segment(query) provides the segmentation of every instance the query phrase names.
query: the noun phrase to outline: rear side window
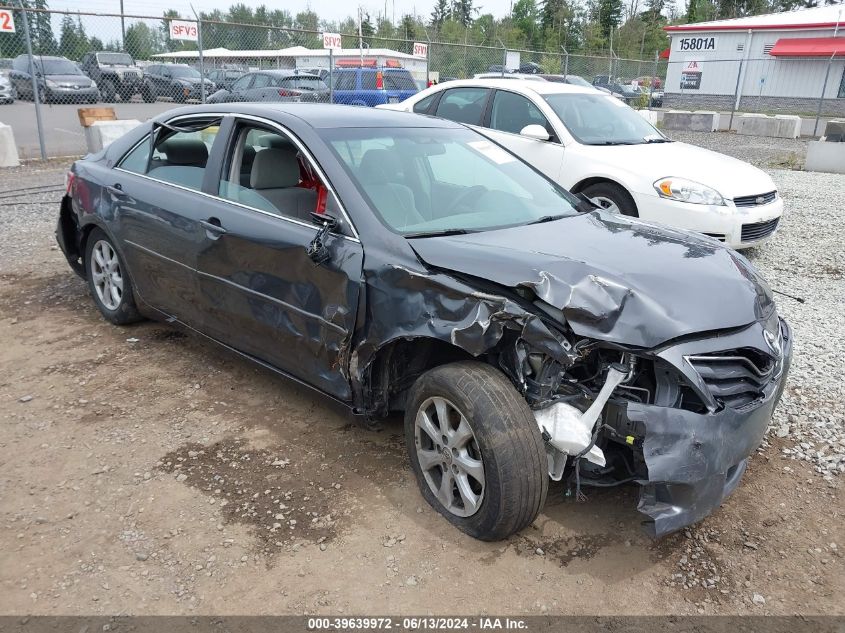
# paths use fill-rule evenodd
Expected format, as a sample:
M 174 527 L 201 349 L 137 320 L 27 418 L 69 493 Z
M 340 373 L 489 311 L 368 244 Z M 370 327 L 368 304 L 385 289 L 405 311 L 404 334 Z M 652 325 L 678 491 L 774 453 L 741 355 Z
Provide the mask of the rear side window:
M 412 77 L 408 71 L 400 70 L 389 71 L 389 70 L 384 73 L 384 83 L 386 89 L 409 90 L 417 91 L 417 87 Z
M 361 72 L 361 86 L 362 90 L 376 90 L 376 72 Z
M 340 72 L 335 74 L 334 82 L 335 82 L 334 88 L 337 90 L 356 90 L 355 81 L 356 76 L 354 72 Z
M 423 99 L 416 103 L 413 107 L 413 111 L 416 113 L 427 113 L 437 95 L 437 92 Z
M 204 120 L 192 123 L 179 122 L 188 129 L 174 132 L 161 127 L 155 136 L 155 146 L 151 149 L 149 136 L 123 157 L 118 166 L 123 170 L 147 176 L 154 179 L 199 191 L 201 190 L 210 149 L 219 130 L 219 120 L 211 122 Z
M 268 75 L 263 74 L 259 74 L 254 77 L 253 83 L 251 87 L 255 89 L 258 88 L 262 88 L 266 87 L 270 85 L 272 81 L 272 77 Z
M 441 99 L 436 110 L 436 116 L 467 124 L 479 125 L 480 123 L 489 92 L 488 88 L 476 88 L 459 88 L 447 90 Z

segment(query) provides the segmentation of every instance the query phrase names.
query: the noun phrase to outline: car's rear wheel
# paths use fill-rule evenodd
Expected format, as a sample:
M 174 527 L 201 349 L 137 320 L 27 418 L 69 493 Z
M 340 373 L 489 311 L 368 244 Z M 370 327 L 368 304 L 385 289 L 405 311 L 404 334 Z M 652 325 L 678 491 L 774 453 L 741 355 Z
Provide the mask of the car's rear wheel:
M 151 103 L 155 101 L 156 97 L 154 92 L 152 88 L 148 85 L 144 85 L 141 90 L 141 94 L 143 99 L 145 103 Z
M 109 237 L 101 229 L 94 229 L 86 241 L 85 264 L 86 275 L 90 291 L 96 305 L 106 319 L 115 324 L 122 325 L 138 321 L 142 318 L 135 305 L 132 283 L 127 270 L 120 256 Z
M 427 502 L 459 529 L 476 538 L 491 541 L 505 538 L 529 525 L 535 518 L 544 504 L 548 488 L 547 462 L 540 430 L 527 404 L 507 378 L 495 368 L 480 362 L 459 362 L 435 368 L 422 375 L 413 386 L 405 415 L 405 439 L 412 467 L 422 494 Z
M 595 203 L 605 210 L 610 212 L 633 217 L 638 217 L 638 211 L 635 202 L 628 192 L 618 184 L 609 182 L 601 182 L 585 187 L 582 192 Z

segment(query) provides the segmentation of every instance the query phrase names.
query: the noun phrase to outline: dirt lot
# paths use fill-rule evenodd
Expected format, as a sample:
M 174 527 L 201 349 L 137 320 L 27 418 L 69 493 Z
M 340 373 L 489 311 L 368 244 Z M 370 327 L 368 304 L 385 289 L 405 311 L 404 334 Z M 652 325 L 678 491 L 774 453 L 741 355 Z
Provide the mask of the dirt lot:
M 653 543 L 640 532 L 635 488 L 591 492 L 587 503 L 574 503 L 562 487 L 552 488 L 546 508 L 532 527 L 503 543 L 478 543 L 453 529 L 422 501 L 409 470 L 397 419 L 379 433 L 364 431 L 320 397 L 167 325 L 149 322 L 128 328 L 111 327 L 98 315 L 82 281 L 72 274 L 51 238 L 58 193 L 52 192 L 0 210 L 0 614 L 345 613 L 496 614 L 843 614 L 843 489 L 839 477 L 821 477 L 808 462 L 786 458 L 794 439 L 776 437 L 755 456 L 743 484 L 718 513 L 688 531 Z M 794 323 L 797 353 L 805 352 L 820 302 L 829 310 L 842 304 L 842 273 L 824 268 L 806 307 L 783 299 L 781 309 Z M 831 407 L 841 422 L 842 401 L 818 402 L 815 383 L 833 380 L 826 361 L 799 361 L 785 401 L 796 414 L 813 417 L 816 407 Z M 777 241 L 755 256 L 783 280 L 787 263 L 812 268 L 819 254 L 791 245 L 788 259 L 780 258 Z M 62 169 L 50 168 L 4 174 L 1 189 L 61 183 Z M 816 181 L 806 213 L 843 181 Z M 796 212 L 784 225 L 784 233 L 799 234 L 805 218 Z M 808 174 L 780 183 L 788 200 Z

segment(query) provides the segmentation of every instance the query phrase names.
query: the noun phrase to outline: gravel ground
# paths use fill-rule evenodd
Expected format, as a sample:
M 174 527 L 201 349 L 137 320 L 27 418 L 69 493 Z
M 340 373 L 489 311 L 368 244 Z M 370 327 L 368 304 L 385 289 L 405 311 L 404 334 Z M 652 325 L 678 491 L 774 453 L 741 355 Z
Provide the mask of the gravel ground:
M 416 613 L 441 612 L 606 614 L 843 614 L 842 473 L 845 469 L 844 383 L 838 373 L 845 359 L 845 267 L 839 202 L 830 193 L 845 189 L 845 177 L 769 169 L 787 203 L 782 226 L 771 244 L 745 253 L 778 291 L 801 297 L 804 303 L 778 295 L 778 309 L 793 327 L 795 356 L 787 388 L 765 441 L 743 482 L 721 509 L 695 526 L 654 543 L 640 533 L 633 487 L 593 492 L 588 503 L 575 504 L 555 488 L 535 525 L 502 543 L 480 543 L 458 533 L 422 502 L 408 468 L 398 422 L 375 434 L 353 426 L 321 398 L 166 325 L 146 322 L 125 330 L 105 323 L 56 248 L 53 233 L 64 167 L 48 164 L 0 172 L 0 475 L 0 613 L 88 614 L 93 613 Z M 750 144 L 759 163 L 778 159 L 783 143 L 716 133 L 683 139 L 742 156 Z M 8 191 L 29 187 L 14 205 Z
M 700 146 L 730 155 L 765 169 L 777 168 L 788 169 L 803 169 L 809 139 L 774 139 L 766 137 L 747 136 L 730 133 L 683 132 L 665 130 L 672 139 Z

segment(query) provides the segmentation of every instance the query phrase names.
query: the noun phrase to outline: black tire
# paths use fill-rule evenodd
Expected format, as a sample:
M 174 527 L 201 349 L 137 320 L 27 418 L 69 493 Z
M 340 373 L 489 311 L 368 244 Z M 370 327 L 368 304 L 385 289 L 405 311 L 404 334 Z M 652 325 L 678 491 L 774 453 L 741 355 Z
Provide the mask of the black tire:
M 100 93 L 103 101 L 107 103 L 113 103 L 116 99 L 117 88 L 112 80 L 104 80 L 100 86 Z
M 134 94 L 133 88 L 124 88 L 119 89 L 119 93 L 123 102 L 130 102 Z
M 144 85 L 141 90 L 141 94 L 144 102 L 147 103 L 153 103 L 156 99 L 155 93 L 149 85 Z
M 586 196 L 592 199 L 598 198 L 607 201 L 611 201 L 619 210 L 622 215 L 633 217 L 638 217 L 638 211 L 635 202 L 628 192 L 618 184 L 610 182 L 600 182 L 586 187 L 582 191 Z
M 501 540 L 523 529 L 532 523 L 544 505 L 548 489 L 548 468 L 541 432 L 528 405 L 509 380 L 498 370 L 482 362 L 466 361 L 441 366 L 428 371 L 417 380 L 411 390 L 405 415 L 405 436 L 408 453 L 421 493 L 428 503 L 454 525 L 474 538 L 487 541 Z M 484 481 L 479 508 L 468 516 L 461 516 L 447 509 L 434 493 L 421 468 L 418 454 L 416 421 L 418 412 L 432 398 L 442 398 L 454 405 L 467 421 L 473 433 L 473 453 L 477 447 L 483 467 Z M 433 477 L 446 471 L 448 466 L 436 465 L 426 471 Z M 451 494 L 456 500 L 463 497 L 453 485 Z M 453 463 L 447 454 L 443 462 Z M 422 446 L 428 450 L 435 450 L 434 446 Z
M 85 274 L 91 295 L 97 307 L 106 320 L 117 325 L 124 325 L 139 321 L 143 318 L 137 309 L 134 297 L 134 290 L 128 270 L 122 258 L 108 235 L 99 228 L 95 228 L 89 235 L 86 242 L 84 265 Z M 122 290 L 118 304 L 109 308 L 99 296 L 95 283 L 96 268 L 100 266 L 94 260 L 94 251 L 96 246 L 104 241 L 112 250 L 116 259 L 122 282 Z
M 183 88 L 179 86 L 175 86 L 172 90 L 172 97 L 175 102 L 179 103 L 183 103 L 187 100 Z

